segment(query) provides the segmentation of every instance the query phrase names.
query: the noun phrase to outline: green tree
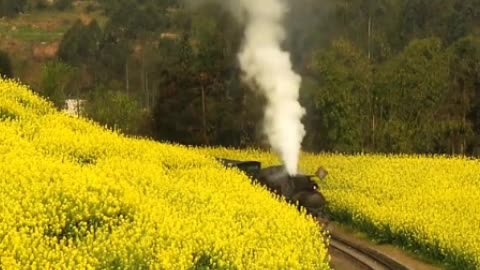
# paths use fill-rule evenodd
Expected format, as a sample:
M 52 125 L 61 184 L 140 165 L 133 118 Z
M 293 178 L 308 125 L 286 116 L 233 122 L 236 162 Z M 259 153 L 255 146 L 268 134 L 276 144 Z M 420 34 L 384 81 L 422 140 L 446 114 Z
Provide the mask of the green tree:
M 144 113 L 140 105 L 135 99 L 124 93 L 101 86 L 94 90 L 88 98 L 85 107 L 86 116 L 97 122 L 110 128 L 127 134 L 136 135 L 142 132 L 145 124 L 146 115 Z
M 290 51 L 294 69 L 302 75 L 302 104 L 307 108 L 305 150 L 355 152 L 364 151 L 403 152 L 470 153 L 480 141 L 480 103 L 476 33 L 480 22 L 480 0 L 427 1 L 423 0 L 323 0 L 293 0 L 286 24 L 288 37 L 283 46 Z M 152 115 L 152 130 L 157 139 L 192 144 L 219 144 L 237 147 L 260 143 L 259 131 L 264 101 L 242 82 L 237 57 L 244 29 L 212 1 L 192 11 L 176 0 L 99 0 L 107 20 L 102 30 L 96 22 L 88 26 L 78 22 L 66 33 L 59 50 L 60 59 L 80 71 L 72 87 L 65 87 L 63 91 L 78 89 L 85 92 L 104 84 L 111 91 L 123 89 L 127 96 L 137 102 L 140 112 L 144 109 Z M 0 0 L 0 13 L 9 10 L 18 13 L 19 1 Z M 27 0 L 30 6 L 44 0 Z M 45 82 L 47 91 L 55 88 Z M 73 93 L 64 93 L 65 98 Z
M 54 7 L 55 8 L 62 11 L 69 9 L 71 9 L 73 5 L 73 0 L 56 0 L 53 5 Z
M 160 29 L 164 28 L 166 8 L 169 7 L 163 1 L 145 0 L 147 1 L 125 0 L 115 0 L 113 4 L 111 0 L 105 8 L 108 19 L 107 26 L 111 31 L 115 32 L 118 37 L 125 39 L 135 39 L 144 36 L 149 33 L 153 33 Z
M 134 70 L 139 70 L 142 68 L 133 66 L 131 57 L 135 47 L 144 49 L 146 41 L 157 38 L 166 28 L 166 6 L 164 1 L 156 1 L 152 0 L 142 1 L 127 0 L 113 1 L 101 1 L 105 9 L 105 13 L 108 19 L 104 29 L 104 36 L 100 44 L 99 49 L 97 67 L 99 72 L 95 73 L 100 77 L 101 82 L 105 83 L 109 78 L 122 79 L 125 83 L 125 89 L 128 94 L 137 87 L 137 91 L 143 87 L 138 85 L 136 87 L 131 84 L 131 78 Z M 140 64 L 145 67 L 145 60 Z
M 441 138 L 442 115 L 441 107 L 447 98 L 449 78 L 447 57 L 439 39 L 433 39 L 413 40 L 404 51 L 387 63 L 381 66 L 375 86 L 379 95 L 379 111 L 383 121 L 380 126 L 382 131 L 379 139 L 380 149 L 387 152 L 418 153 L 427 153 L 438 152 L 437 147 Z
M 85 25 L 81 20 L 77 20 L 71 28 L 64 34 L 58 50 L 58 57 L 64 62 L 77 67 L 90 63 L 96 58 L 100 41 L 102 37 L 102 32 L 96 20 L 93 20 L 89 25 Z
M 371 60 L 383 61 L 388 55 L 391 47 L 393 47 L 391 43 L 395 41 L 395 36 L 391 34 L 396 31 L 397 18 L 400 16 L 399 11 L 400 1 L 396 0 L 369 0 L 365 1 L 355 0 L 344 0 L 340 1 L 328 1 L 333 7 L 334 13 L 330 15 L 324 24 L 332 25 L 329 29 L 337 29 L 329 40 L 341 38 L 349 39 L 353 42 L 355 46 L 362 49 Z
M 25 3 L 26 5 L 26 0 L 0 0 L 0 18 L 3 17 L 7 17 L 11 18 L 17 16 L 19 13 L 24 11 Z
M 193 89 L 194 88 L 193 75 L 189 68 L 192 65 L 193 53 L 188 36 L 184 36 L 178 41 L 172 41 L 172 45 L 164 47 L 164 52 L 168 52 L 159 64 L 159 69 L 161 73 L 157 98 L 153 114 L 153 126 L 155 138 L 159 140 L 180 142 L 187 144 L 197 144 L 202 140 L 198 134 L 201 128 L 200 121 L 197 117 L 202 114 L 195 108 L 192 98 L 198 100 L 198 96 Z
M 332 142 L 325 140 L 328 134 L 325 126 L 321 125 L 323 122 L 323 115 L 320 114 L 320 110 L 317 105 L 316 99 L 320 88 L 320 84 L 316 77 L 318 75 L 313 72 L 303 76 L 300 94 L 300 103 L 306 110 L 306 116 L 302 119 L 306 130 L 306 134 L 303 141 L 302 147 L 308 151 L 319 152 L 332 149 Z
M 46 0 L 27 0 L 26 7 L 27 10 L 31 12 L 33 12 L 37 10 L 42 10 L 48 8 L 49 4 L 50 3 Z
M 75 81 L 75 69 L 68 65 L 60 61 L 52 61 L 43 65 L 41 76 L 41 80 L 40 87 L 43 92 L 43 95 L 49 99 L 59 109 L 63 109 L 65 105 L 65 101 L 67 96 L 73 92 L 73 84 Z
M 480 2 L 476 0 L 431 1 L 423 0 L 408 0 L 403 3 L 401 10 L 402 15 L 398 27 L 398 32 L 403 44 L 408 44 L 408 42 L 415 38 L 424 38 L 432 36 L 438 36 L 446 45 L 450 44 L 474 31 L 480 17 Z
M 252 123 L 244 107 L 253 105 L 247 97 L 247 90 L 240 80 L 240 73 L 236 55 L 238 50 L 240 34 L 240 29 L 236 22 L 227 14 L 217 9 L 210 7 L 205 7 L 192 14 L 186 13 L 180 14 L 177 18 L 186 27 L 180 35 L 180 40 L 163 43 L 163 49 L 173 47 L 161 53 L 161 61 L 157 69 L 163 72 L 156 77 L 163 77 L 158 94 L 154 116 L 156 133 L 159 139 L 177 141 L 188 144 L 203 145 L 221 144 L 237 147 L 252 140 Z M 179 111 L 175 108 L 186 108 Z
M 371 121 L 373 114 L 373 105 L 374 95 L 371 91 L 372 77 L 372 66 L 366 55 L 364 54 L 349 41 L 341 39 L 333 42 L 331 48 L 327 51 L 318 53 L 313 64 L 313 69 L 318 79 L 318 88 L 310 96 L 314 102 L 314 110 L 310 111 L 311 115 L 317 119 L 313 124 L 315 128 L 309 127 L 309 131 L 321 134 L 319 139 L 324 141 L 325 150 L 345 152 L 357 152 L 371 150 L 372 126 Z
M 317 49 L 329 46 L 329 38 L 335 34 L 337 29 L 331 22 L 332 18 L 331 12 L 333 4 L 328 1 L 306 0 L 289 1 L 290 10 L 285 23 L 287 33 L 285 45 L 288 50 L 291 54 L 293 64 L 296 70 L 303 73 L 306 69 L 306 66 L 313 51 Z
M 13 71 L 11 61 L 9 56 L 6 52 L 2 51 L 0 51 L 0 77 L 4 77 L 11 78 L 13 77 Z
M 472 144 L 479 144 L 478 137 L 475 143 L 474 136 L 473 128 L 479 135 L 480 119 L 478 114 L 480 91 L 480 39 L 473 36 L 468 36 L 457 41 L 448 48 L 449 58 L 449 66 L 451 86 L 448 101 L 444 104 L 444 108 L 449 124 L 445 130 L 448 141 L 448 146 L 447 151 L 453 154 L 465 154 L 468 150 L 468 146 Z

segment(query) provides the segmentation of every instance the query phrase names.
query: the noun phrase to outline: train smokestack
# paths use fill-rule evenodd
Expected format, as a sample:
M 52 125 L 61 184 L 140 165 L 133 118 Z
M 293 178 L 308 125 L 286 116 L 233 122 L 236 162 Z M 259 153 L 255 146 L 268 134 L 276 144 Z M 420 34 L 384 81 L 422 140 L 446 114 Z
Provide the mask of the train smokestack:
M 301 77 L 293 71 L 290 54 L 280 48 L 286 37 L 286 32 L 282 24 L 289 7 L 287 0 L 217 0 L 218 3 L 226 7 L 246 28 L 242 49 L 239 53 L 238 58 L 246 81 L 254 83 L 267 100 L 267 104 L 264 111 L 264 132 L 267 137 L 272 148 L 280 157 L 284 164 L 288 174 L 293 175 L 297 174 L 302 141 L 305 135 L 305 129 L 301 121 L 305 114 L 305 110 L 298 101 L 301 81 Z M 197 1 L 191 0 L 192 4 L 199 5 L 203 2 L 215 2 L 215 0 Z

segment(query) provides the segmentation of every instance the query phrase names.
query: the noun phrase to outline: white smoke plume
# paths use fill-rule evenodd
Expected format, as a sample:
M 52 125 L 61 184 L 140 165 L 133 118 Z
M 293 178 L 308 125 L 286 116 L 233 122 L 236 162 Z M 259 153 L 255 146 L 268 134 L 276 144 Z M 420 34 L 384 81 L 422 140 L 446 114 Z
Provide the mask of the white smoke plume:
M 305 130 L 301 120 L 305 113 L 305 109 L 300 104 L 298 100 L 301 81 L 301 77 L 293 71 L 289 53 L 283 50 L 281 46 L 286 37 L 285 29 L 282 24 L 284 17 L 288 11 L 287 0 L 217 0 L 221 4 L 225 5 L 240 22 L 245 24 L 245 35 L 242 49 L 239 53 L 239 61 L 246 80 L 254 82 L 267 99 L 267 105 L 265 109 L 265 116 L 264 131 L 272 148 L 281 158 L 290 176 L 297 174 L 302 141 L 305 135 Z

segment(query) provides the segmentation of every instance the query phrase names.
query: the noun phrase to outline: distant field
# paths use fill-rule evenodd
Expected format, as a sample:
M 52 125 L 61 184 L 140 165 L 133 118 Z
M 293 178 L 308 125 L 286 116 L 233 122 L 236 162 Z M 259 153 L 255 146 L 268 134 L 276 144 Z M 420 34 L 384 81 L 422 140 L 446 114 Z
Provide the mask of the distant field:
M 24 42 L 49 42 L 61 40 L 62 37 L 68 28 L 68 25 L 64 25 L 60 27 L 53 29 L 49 30 L 36 28 L 33 26 L 20 26 L 22 27 L 11 26 L 10 24 L 2 23 L 1 22 L 0 27 L 1 38 L 5 40 L 13 39 Z
M 381 242 L 393 243 L 425 256 L 446 264 L 450 269 L 480 269 L 480 179 L 480 161 L 459 158 L 400 156 L 353 156 L 304 154 L 301 159 L 301 167 L 304 172 L 313 174 L 320 164 L 330 172 L 327 180 L 321 184 L 321 188 L 330 204 L 331 215 L 338 221 L 352 225 Z M 212 156 L 243 160 L 257 160 L 263 162 L 264 166 L 280 163 L 277 157 L 268 153 L 253 150 L 247 151 L 238 151 L 227 149 L 204 149 L 204 153 Z
M 13 19 L 0 19 L 0 50 L 4 50 L 11 56 L 16 76 L 21 78 L 25 82 L 35 86 L 38 83 L 41 64 L 52 58 L 51 52 L 55 51 L 65 32 L 79 19 L 86 19 L 95 18 L 102 26 L 106 20 L 102 15 L 100 9 L 90 13 L 85 13 L 85 9 L 90 1 L 78 1 L 73 9 L 64 11 L 46 10 L 23 14 Z
M 0 80 L 0 191 L 0 269 L 24 269 L 31 266 L 41 269 L 266 269 L 329 269 L 325 239 L 314 221 L 287 204 L 275 199 L 265 189 L 252 185 L 244 175 L 227 169 L 197 149 L 127 138 L 81 119 L 77 119 L 55 111 L 51 105 L 16 83 Z
M 63 11 L 48 10 L 22 14 L 15 18 L 0 20 L 0 34 L 2 38 L 2 43 L 9 39 L 15 39 L 24 42 L 46 42 L 57 41 L 61 39 L 63 34 L 72 26 L 75 21 L 83 16 L 86 17 L 86 16 L 96 18 L 101 24 L 104 20 L 99 11 L 89 14 L 85 14 L 83 11 L 85 5 L 81 5 L 71 10 Z

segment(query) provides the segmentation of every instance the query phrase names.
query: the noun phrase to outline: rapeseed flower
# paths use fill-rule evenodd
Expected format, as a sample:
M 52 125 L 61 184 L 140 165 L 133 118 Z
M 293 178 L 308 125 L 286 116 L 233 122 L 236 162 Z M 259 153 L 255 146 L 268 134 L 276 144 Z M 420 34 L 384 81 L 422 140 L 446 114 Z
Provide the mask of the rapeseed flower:
M 393 243 L 413 251 L 438 260 L 456 269 L 480 269 L 480 188 L 480 161 L 457 157 L 397 155 L 362 155 L 352 156 L 328 154 L 314 154 L 302 153 L 300 166 L 301 171 L 308 174 L 314 174 L 319 165 L 324 166 L 330 174 L 325 181 L 319 181 L 320 189 L 328 201 L 328 210 L 333 219 L 350 224 L 363 231 L 379 241 Z M 200 151 L 213 156 L 241 160 L 259 160 L 266 166 L 280 164 L 278 158 L 270 152 L 251 149 L 246 151 L 221 148 L 207 148 Z
M 40 98 L 19 82 L 0 80 L 0 194 L 0 269 L 190 269 L 201 265 L 221 269 L 329 269 L 327 250 L 324 244 L 324 235 L 313 220 L 285 203 L 272 197 L 265 189 L 251 184 L 249 179 L 238 171 L 225 169 L 210 156 L 197 149 L 176 145 L 162 144 L 143 139 L 128 138 L 85 119 L 71 117 L 55 110 L 50 103 Z

